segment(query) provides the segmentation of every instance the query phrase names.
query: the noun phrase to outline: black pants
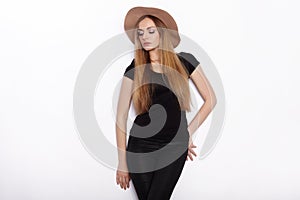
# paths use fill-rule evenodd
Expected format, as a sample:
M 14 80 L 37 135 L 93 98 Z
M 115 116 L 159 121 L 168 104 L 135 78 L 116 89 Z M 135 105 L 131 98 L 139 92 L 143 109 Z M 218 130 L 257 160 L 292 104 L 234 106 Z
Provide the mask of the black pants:
M 129 163 L 129 174 L 136 191 L 139 200 L 169 200 L 176 185 L 180 176 L 182 171 L 185 164 L 188 153 L 188 150 L 186 149 L 181 156 L 178 157 L 175 161 L 164 167 L 153 171 L 149 171 L 142 173 L 136 173 L 130 172 L 131 166 Z M 144 164 L 143 156 L 139 160 L 135 159 L 133 164 L 137 165 Z M 164 156 L 161 157 L 164 159 Z
M 136 191 L 139 200 L 169 200 L 181 174 L 188 154 L 188 148 L 189 134 L 187 128 L 187 122 L 185 113 L 182 113 L 177 120 L 172 121 L 173 123 L 166 124 L 163 129 L 153 136 L 148 135 L 148 133 L 152 133 L 154 129 L 148 128 L 150 129 L 139 130 L 136 125 L 131 129 L 127 147 L 126 157 L 129 174 Z M 132 134 L 139 136 L 149 136 L 145 138 L 132 136 Z M 178 117 L 176 113 L 173 115 Z M 181 116 L 181 121 L 177 122 L 179 121 Z M 137 155 L 133 153 L 139 153 Z M 176 126 L 180 124 L 180 126 Z M 154 152 L 154 154 L 150 153 Z

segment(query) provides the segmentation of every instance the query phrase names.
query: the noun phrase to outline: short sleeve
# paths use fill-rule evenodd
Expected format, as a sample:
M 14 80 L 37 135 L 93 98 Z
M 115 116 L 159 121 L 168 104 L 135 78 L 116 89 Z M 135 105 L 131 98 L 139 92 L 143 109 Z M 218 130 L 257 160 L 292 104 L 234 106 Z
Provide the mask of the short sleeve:
M 125 76 L 133 80 L 134 80 L 134 58 L 129 66 L 127 66 L 127 68 L 125 69 L 124 76 Z
M 200 63 L 191 53 L 181 52 L 179 53 L 178 54 L 179 58 L 183 63 L 187 70 L 189 74 L 189 77 L 192 73 Z

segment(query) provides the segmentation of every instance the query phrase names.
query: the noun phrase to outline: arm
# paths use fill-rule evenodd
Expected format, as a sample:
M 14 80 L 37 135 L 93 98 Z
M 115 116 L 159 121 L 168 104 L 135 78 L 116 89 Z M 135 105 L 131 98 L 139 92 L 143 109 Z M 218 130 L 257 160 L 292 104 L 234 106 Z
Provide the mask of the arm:
M 188 130 L 190 134 L 190 136 L 197 130 L 207 117 L 215 106 L 217 102 L 216 96 L 209 82 L 201 68 L 200 64 L 199 64 L 190 76 L 191 79 L 195 85 L 200 95 L 204 101 L 204 103 L 195 116 L 189 125 Z
M 126 124 L 127 124 L 128 113 L 130 105 L 131 99 L 131 94 L 132 90 L 133 80 L 125 76 L 124 76 L 122 80 L 122 83 L 117 107 L 116 124 L 116 137 L 118 149 L 118 168 L 116 174 L 116 183 L 119 184 L 122 189 L 126 190 L 126 188 L 129 188 L 129 184 L 130 178 L 127 166 L 126 157 L 126 132 L 127 128 Z
M 131 100 L 131 96 L 133 84 L 133 80 L 125 76 L 124 75 L 122 82 L 117 108 L 116 121 L 116 138 L 118 149 L 118 156 L 119 166 L 120 166 L 122 170 L 127 169 L 126 158 L 126 135 L 127 125 L 128 113 L 130 106 Z

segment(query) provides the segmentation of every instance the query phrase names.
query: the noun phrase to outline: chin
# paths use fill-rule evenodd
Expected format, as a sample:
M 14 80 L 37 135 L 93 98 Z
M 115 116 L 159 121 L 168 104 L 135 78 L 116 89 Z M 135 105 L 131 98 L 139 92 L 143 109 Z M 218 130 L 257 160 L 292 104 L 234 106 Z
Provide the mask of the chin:
M 143 47 L 145 51 L 150 51 L 156 49 L 153 47 Z

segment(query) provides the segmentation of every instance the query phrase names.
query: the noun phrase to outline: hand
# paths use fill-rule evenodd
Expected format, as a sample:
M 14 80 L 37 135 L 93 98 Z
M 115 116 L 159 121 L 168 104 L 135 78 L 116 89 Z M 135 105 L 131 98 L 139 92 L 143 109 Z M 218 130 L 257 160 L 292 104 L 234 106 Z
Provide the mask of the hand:
M 197 156 L 193 149 L 191 148 L 195 148 L 198 147 L 194 145 L 192 140 L 192 136 L 190 134 L 189 140 L 188 155 L 186 159 L 186 161 L 187 161 L 189 157 L 192 162 L 193 160 L 192 154 L 193 155 L 196 157 Z
M 116 173 L 116 180 L 117 184 L 120 184 L 120 187 L 125 190 L 127 189 L 125 188 L 129 188 L 129 184 L 130 178 L 127 167 L 128 166 L 122 167 L 119 164 L 118 169 Z M 125 171 L 124 171 L 124 167 L 125 169 Z M 123 169 L 122 171 L 121 169 L 122 169 Z

